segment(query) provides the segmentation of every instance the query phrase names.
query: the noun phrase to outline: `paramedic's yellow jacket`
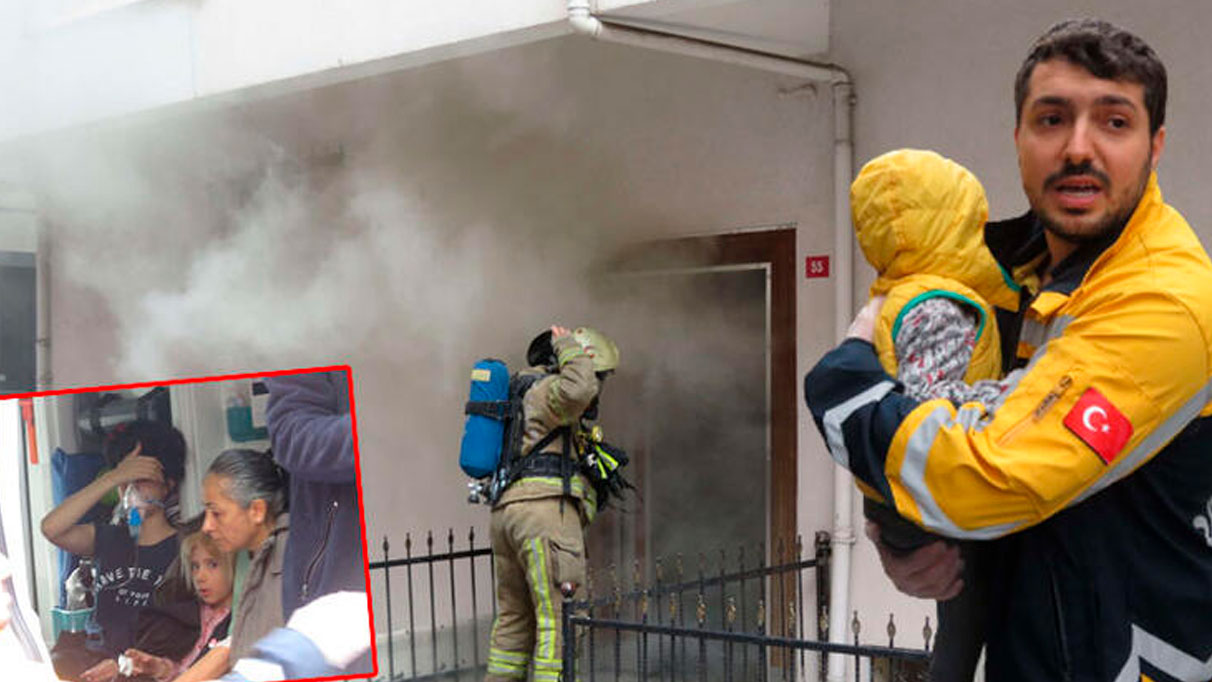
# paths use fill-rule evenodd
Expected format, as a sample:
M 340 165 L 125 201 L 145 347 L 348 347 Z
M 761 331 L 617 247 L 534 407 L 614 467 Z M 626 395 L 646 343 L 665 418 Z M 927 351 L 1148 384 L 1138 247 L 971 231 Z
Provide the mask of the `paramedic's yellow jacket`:
M 898 512 L 935 532 L 958 538 L 986 539 L 1012 535 L 997 544 L 1005 553 L 997 568 L 997 591 L 1006 597 L 995 606 L 989 630 L 1008 634 L 988 643 L 989 679 L 1137 680 L 1142 672 L 1153 679 L 1212 680 L 1212 420 L 1208 419 L 1212 368 L 1212 264 L 1196 236 L 1179 213 L 1164 203 L 1154 175 L 1127 225 L 1104 243 L 1088 245 L 1052 268 L 1052 280 L 1002 333 L 1015 339 L 1024 370 L 994 414 L 973 403 L 956 408 L 944 400 L 916 403 L 902 395 L 867 341 L 849 339 L 825 356 L 805 379 L 805 398 L 835 460 L 896 505 Z M 1042 260 L 1044 240 L 1031 214 L 986 228 L 986 241 L 1009 272 L 1029 271 Z

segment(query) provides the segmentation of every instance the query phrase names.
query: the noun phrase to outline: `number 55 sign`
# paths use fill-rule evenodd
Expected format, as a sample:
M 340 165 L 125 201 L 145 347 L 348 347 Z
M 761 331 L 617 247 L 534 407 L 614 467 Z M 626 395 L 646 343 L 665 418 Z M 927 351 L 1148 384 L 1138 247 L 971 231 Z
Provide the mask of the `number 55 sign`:
M 812 256 L 806 256 L 805 269 L 805 274 L 806 278 L 825 278 L 829 277 L 830 268 L 828 255 Z

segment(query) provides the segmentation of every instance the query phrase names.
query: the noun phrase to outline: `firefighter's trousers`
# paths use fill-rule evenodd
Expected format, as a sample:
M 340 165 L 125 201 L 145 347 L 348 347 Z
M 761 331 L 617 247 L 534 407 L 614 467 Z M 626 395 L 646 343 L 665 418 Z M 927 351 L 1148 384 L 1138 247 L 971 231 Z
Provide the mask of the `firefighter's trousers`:
M 535 682 L 559 682 L 562 665 L 562 597 L 559 585 L 566 582 L 577 585 L 576 599 L 583 598 L 586 570 L 582 519 L 577 501 L 569 498 L 551 497 L 511 502 L 494 509 L 491 516 L 491 541 L 495 564 L 497 596 L 497 616 L 492 629 L 488 670 L 485 682 L 509 682 L 525 679 L 528 665 L 533 664 Z

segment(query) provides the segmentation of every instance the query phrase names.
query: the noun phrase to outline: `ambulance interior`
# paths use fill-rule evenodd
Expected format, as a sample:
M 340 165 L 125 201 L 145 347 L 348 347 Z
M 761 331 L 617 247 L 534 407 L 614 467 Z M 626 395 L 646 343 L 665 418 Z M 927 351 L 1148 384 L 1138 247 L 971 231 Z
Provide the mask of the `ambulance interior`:
M 252 378 L 193 383 L 93 390 L 40 397 L 0 400 L 0 487 L 7 492 L 0 497 L 0 529 L 12 570 L 19 607 L 34 621 L 27 624 L 38 640 L 25 645 L 51 648 L 63 632 L 85 633 L 94 607 L 79 573 L 68 583 L 81 561 L 76 556 L 51 544 L 40 531 L 40 521 L 49 510 L 109 468 L 101 455 L 102 442 L 115 429 L 139 419 L 170 424 L 182 432 L 186 443 L 185 474 L 180 491 L 180 519 L 191 519 L 202 512 L 200 479 L 213 459 L 222 451 L 233 447 L 263 450 L 269 447 L 265 425 L 266 392 L 262 381 Z M 115 496 L 96 505 L 80 522 L 128 522 L 114 513 L 120 502 Z

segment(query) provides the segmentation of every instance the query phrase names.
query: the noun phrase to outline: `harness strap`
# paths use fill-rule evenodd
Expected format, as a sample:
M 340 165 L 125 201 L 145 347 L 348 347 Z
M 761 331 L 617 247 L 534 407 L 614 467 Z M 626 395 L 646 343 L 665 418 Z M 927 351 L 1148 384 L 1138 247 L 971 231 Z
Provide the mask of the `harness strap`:
M 509 415 L 510 402 L 507 400 L 502 401 L 468 401 L 465 405 L 465 414 L 482 416 L 503 422 Z
M 565 458 L 557 454 L 546 453 L 540 454 L 536 453 L 522 459 L 516 469 L 516 478 L 528 476 L 544 477 L 559 476 L 563 473 Z
M 553 430 L 547 434 L 524 454 L 514 459 L 507 473 L 507 486 L 525 475 L 536 476 L 560 476 L 564 483 L 563 492 L 565 496 L 571 495 L 571 482 L 570 461 L 568 456 L 571 433 L 569 427 L 565 426 Z M 564 454 L 555 454 L 539 452 L 561 435 L 565 438 L 563 449 Z
M 525 458 L 540 452 L 557 438 L 563 435 L 570 435 L 570 429 L 566 425 L 552 430 L 530 448 L 522 457 Z M 564 449 L 564 455 L 568 454 L 566 439 Z
M 506 438 L 506 446 L 502 458 L 502 465 L 494 476 L 493 488 L 496 492 L 490 493 L 490 500 L 493 505 L 504 491 L 518 479 L 524 476 L 559 476 L 562 480 L 561 513 L 563 509 L 563 499 L 572 495 L 571 479 L 576 470 L 572 457 L 572 427 L 565 425 L 551 430 L 524 453 L 521 448 L 525 417 L 523 405 L 523 396 L 542 376 L 518 374 L 511 379 L 510 399 L 498 408 L 499 401 L 468 402 L 465 407 L 465 413 L 485 414 L 495 419 L 499 413 L 512 418 Z M 544 449 L 562 436 L 563 441 L 560 455 L 543 453 Z

